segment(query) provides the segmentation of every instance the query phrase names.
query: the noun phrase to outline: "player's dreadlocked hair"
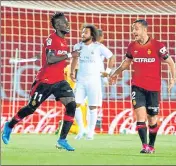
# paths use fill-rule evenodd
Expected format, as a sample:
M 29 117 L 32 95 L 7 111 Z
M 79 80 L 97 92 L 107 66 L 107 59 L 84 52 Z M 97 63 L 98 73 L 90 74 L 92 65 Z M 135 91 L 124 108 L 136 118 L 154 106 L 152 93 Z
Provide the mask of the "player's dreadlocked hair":
M 141 19 L 134 21 L 133 24 L 135 23 L 139 23 L 143 25 L 143 26 L 147 28 L 148 26 L 148 25 L 147 21 L 143 19 Z
M 96 40 L 97 42 L 98 34 L 97 30 L 95 26 L 91 24 L 87 24 L 83 26 L 83 30 L 85 28 L 89 28 L 91 32 L 92 39 L 95 43 Z
M 62 13 L 56 12 L 56 14 L 55 12 L 53 16 L 51 16 L 51 23 L 54 29 L 55 29 L 55 21 L 54 20 L 61 17 L 64 17 L 64 13 Z

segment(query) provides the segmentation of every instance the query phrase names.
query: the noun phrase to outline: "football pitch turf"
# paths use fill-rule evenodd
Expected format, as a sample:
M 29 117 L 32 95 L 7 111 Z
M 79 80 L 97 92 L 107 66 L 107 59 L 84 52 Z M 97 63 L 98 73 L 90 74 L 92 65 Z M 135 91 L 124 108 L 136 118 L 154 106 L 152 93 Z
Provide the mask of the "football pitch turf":
M 56 149 L 55 146 L 58 136 L 54 135 L 20 134 L 12 134 L 10 143 L 5 146 L 1 140 L 1 164 L 4 165 L 176 165 L 176 136 L 170 135 L 165 136 L 163 135 L 157 137 L 156 146 L 156 150 L 155 154 L 140 154 L 141 146 L 138 135 L 96 135 L 94 140 L 88 141 L 84 139 L 80 140 L 75 140 L 74 137 L 76 135 L 69 135 L 68 137 L 69 143 L 77 149 L 73 152 L 70 152 L 63 150 Z

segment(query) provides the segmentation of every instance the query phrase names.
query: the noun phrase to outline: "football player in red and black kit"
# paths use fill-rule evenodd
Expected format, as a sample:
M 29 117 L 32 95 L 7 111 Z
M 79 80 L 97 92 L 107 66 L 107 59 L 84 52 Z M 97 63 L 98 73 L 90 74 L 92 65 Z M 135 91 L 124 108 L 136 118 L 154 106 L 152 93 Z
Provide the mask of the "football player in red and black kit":
M 141 153 L 154 153 L 155 150 L 154 145 L 157 133 L 158 128 L 157 123 L 157 117 L 159 110 L 159 99 L 161 83 L 161 61 L 166 62 L 169 66 L 171 75 L 170 82 L 168 86 L 168 93 L 174 85 L 175 81 L 175 67 L 174 63 L 172 59 L 169 55 L 166 48 L 163 43 L 149 37 L 147 33 L 147 29 L 148 25 L 145 20 L 141 19 L 142 20 L 137 20 L 133 23 L 132 28 L 132 32 L 134 36 L 135 40 L 129 44 L 127 51 L 125 60 L 121 64 L 110 76 L 110 80 L 111 84 L 117 77 L 120 73 L 126 69 L 128 69 L 133 61 L 132 68 L 132 80 L 131 82 L 132 86 L 132 90 L 131 94 L 132 102 L 136 115 L 137 121 L 136 128 L 140 137 L 142 144 L 142 148 Z M 148 120 L 149 128 L 149 142 L 147 145 L 147 129 L 145 121 L 146 121 L 146 112 Z
M 36 78 L 32 86 L 30 97 L 30 99 L 27 105 L 19 110 L 15 116 L 8 122 L 6 122 L 2 136 L 2 139 L 5 144 L 9 144 L 10 135 L 14 126 L 20 121 L 24 118 L 31 114 L 33 114 L 35 110 L 39 107 L 42 102 L 45 101 L 52 93 L 55 97 L 55 101 L 60 101 L 65 106 L 66 110 L 65 112 L 63 126 L 61 132 L 60 137 L 57 142 L 57 147 L 65 149 L 69 151 L 74 151 L 74 148 L 69 145 L 66 139 L 68 133 L 73 121 L 75 113 L 76 106 L 74 93 L 73 93 L 72 89 L 66 80 L 64 80 L 64 69 L 66 65 L 66 59 L 73 57 L 79 57 L 79 51 L 75 51 L 70 53 L 67 53 L 68 48 L 67 43 L 64 37 L 69 31 L 69 26 L 67 18 L 65 17 L 63 13 L 55 13 L 51 19 L 51 24 L 56 31 L 50 35 L 46 40 L 43 47 L 42 54 L 42 67 L 37 74 Z

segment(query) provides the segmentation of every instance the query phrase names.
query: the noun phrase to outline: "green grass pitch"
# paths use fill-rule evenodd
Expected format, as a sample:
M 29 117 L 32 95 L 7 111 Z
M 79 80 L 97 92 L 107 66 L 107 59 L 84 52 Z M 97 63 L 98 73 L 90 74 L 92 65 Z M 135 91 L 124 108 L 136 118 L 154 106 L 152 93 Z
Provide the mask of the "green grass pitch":
M 20 134 L 12 134 L 10 144 L 5 146 L 1 140 L 1 164 L 4 165 L 98 165 L 139 165 L 176 165 L 176 136 L 170 135 L 164 136 L 158 136 L 156 142 L 156 150 L 155 154 L 140 154 L 139 152 L 141 149 L 141 144 L 138 135 L 96 135 L 94 140 L 90 141 L 83 139 L 78 141 L 74 139 L 74 135 L 69 135 L 68 137 L 69 143 L 77 149 L 73 152 L 69 152 L 64 150 L 59 150 L 55 148 L 55 144 L 58 136 L 54 135 Z

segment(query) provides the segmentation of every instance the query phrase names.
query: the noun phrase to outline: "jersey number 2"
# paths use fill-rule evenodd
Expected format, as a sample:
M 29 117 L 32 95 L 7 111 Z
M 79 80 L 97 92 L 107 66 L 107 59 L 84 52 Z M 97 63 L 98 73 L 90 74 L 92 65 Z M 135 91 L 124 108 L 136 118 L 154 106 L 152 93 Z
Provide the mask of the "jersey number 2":
M 136 95 L 136 92 L 134 90 L 132 93 L 132 100 L 134 100 Z

